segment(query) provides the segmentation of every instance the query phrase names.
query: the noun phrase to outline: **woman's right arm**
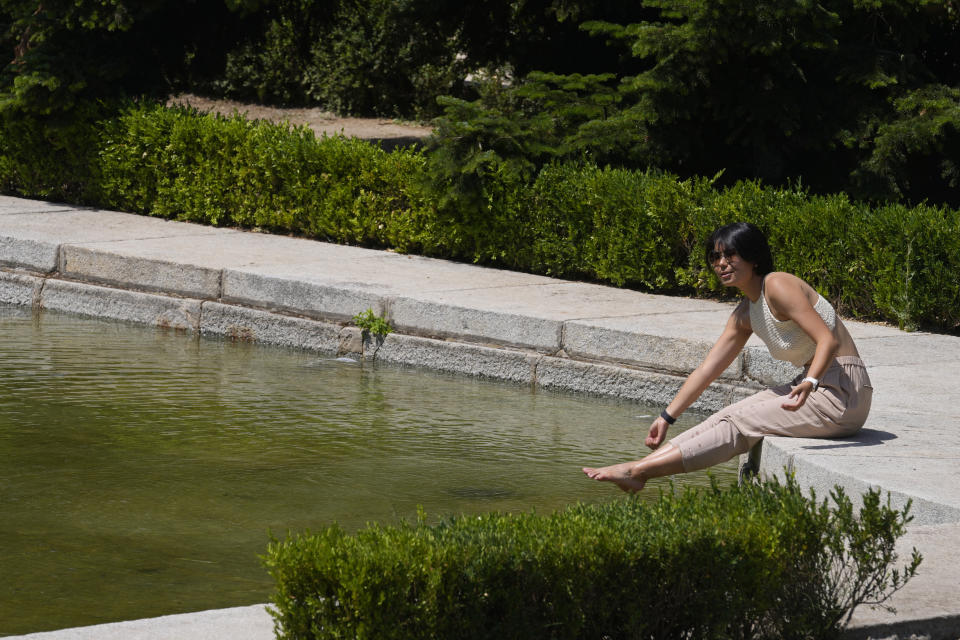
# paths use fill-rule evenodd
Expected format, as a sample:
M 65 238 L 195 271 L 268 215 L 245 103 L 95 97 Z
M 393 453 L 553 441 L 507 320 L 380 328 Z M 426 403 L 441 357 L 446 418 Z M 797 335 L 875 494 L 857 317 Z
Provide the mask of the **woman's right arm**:
M 731 315 L 722 334 L 708 353 L 704 360 L 687 378 L 674 398 L 666 408 L 667 414 L 676 418 L 695 402 L 703 392 L 734 360 L 744 347 L 752 332 L 750 325 L 748 301 L 744 299 Z M 669 425 L 663 417 L 658 417 L 651 426 L 645 445 L 655 450 L 664 441 Z

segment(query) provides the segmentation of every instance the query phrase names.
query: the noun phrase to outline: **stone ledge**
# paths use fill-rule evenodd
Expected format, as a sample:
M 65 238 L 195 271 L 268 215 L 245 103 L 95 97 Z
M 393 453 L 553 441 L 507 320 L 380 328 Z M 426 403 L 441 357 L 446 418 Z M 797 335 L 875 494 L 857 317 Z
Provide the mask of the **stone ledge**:
M 653 404 L 665 404 L 672 399 L 684 381 L 683 377 L 652 371 L 553 357 L 544 357 L 538 363 L 536 373 L 536 385 L 543 388 L 625 398 Z M 758 389 L 719 381 L 710 386 L 691 408 L 700 411 L 715 411 L 754 392 Z
M 436 337 L 448 337 L 477 342 L 486 342 L 511 347 L 527 348 L 544 353 L 556 353 L 561 347 L 562 321 L 498 311 L 484 310 L 422 300 L 412 297 L 394 297 L 389 300 L 388 316 L 399 331 Z
M 240 341 L 251 342 L 332 353 L 340 352 L 343 339 L 342 333 L 344 328 L 334 324 L 320 322 L 303 318 L 293 317 L 250 308 L 213 302 L 203 302 L 199 327 L 200 332 L 205 335 L 214 335 Z
M 58 266 L 58 252 L 56 247 L 52 247 L 44 242 L 27 239 L 11 238 L 0 236 L 0 264 L 16 268 L 21 268 L 43 273 L 52 273 L 56 271 Z
M 625 364 L 544 355 L 535 349 L 506 345 L 482 345 L 465 341 L 392 333 L 380 344 L 363 343 L 359 329 L 329 321 L 290 315 L 274 311 L 193 298 L 183 298 L 56 278 L 0 272 L 0 300 L 20 305 L 37 304 L 41 309 L 197 332 L 206 335 L 349 356 L 398 365 L 421 367 L 458 374 L 477 376 L 547 389 L 662 403 L 669 401 L 683 382 L 682 376 Z M 711 386 L 692 408 L 703 411 L 716 410 L 756 390 L 757 386 L 748 382 L 725 380 Z
M 802 447 L 849 446 L 867 446 L 880 432 L 867 427 L 854 436 L 830 441 L 792 438 L 768 437 L 764 439 L 759 454 L 758 472 L 762 478 L 778 478 L 783 480 L 786 473 L 793 473 L 801 486 L 813 488 L 820 499 L 827 497 L 834 486 L 841 486 L 856 505 L 861 495 L 871 489 L 879 488 L 889 497 L 891 506 L 901 510 L 908 502 L 912 502 L 911 513 L 915 526 L 960 522 L 960 504 L 955 503 L 956 497 L 949 494 L 943 496 L 939 501 L 927 498 L 914 488 L 902 485 L 896 486 L 888 479 L 884 486 L 868 481 L 868 469 L 881 465 L 904 465 L 910 459 L 882 455 L 870 456 L 844 457 L 841 463 L 820 451 L 815 455 L 806 453 Z M 955 461 L 947 460 L 939 463 L 946 467 L 954 467 Z
M 141 289 L 163 294 L 170 294 L 203 299 L 219 299 L 221 295 L 222 270 L 153 259 L 136 259 L 82 246 L 65 245 L 61 247 L 59 274 L 74 279 L 106 284 L 122 288 Z
M 43 310 L 50 310 L 174 329 L 196 331 L 199 327 L 201 312 L 201 300 L 185 298 L 176 298 L 155 294 L 111 288 L 63 280 L 47 279 L 40 294 L 39 307 Z
M 38 303 L 41 290 L 44 282 L 44 278 L 29 275 L 0 271 L 0 303 L 21 306 L 33 306 Z
M 375 350 L 374 360 L 396 365 L 413 366 L 462 375 L 481 377 L 524 385 L 534 384 L 535 371 L 540 358 L 537 354 L 514 349 L 498 348 L 466 343 L 390 333 L 379 347 L 371 346 L 367 350 Z
M 340 321 L 347 321 L 355 315 L 369 309 L 382 316 L 386 309 L 386 302 L 383 295 L 375 291 L 346 286 L 342 283 L 307 281 L 277 276 L 271 276 L 230 269 L 225 269 L 223 279 L 222 302 L 244 306 L 250 306 L 291 313 L 313 318 Z
M 563 350 L 572 357 L 623 363 L 677 375 L 684 375 L 698 367 L 713 345 L 706 341 L 682 339 L 656 335 L 640 334 L 634 332 L 575 322 L 570 322 L 564 326 Z M 723 372 L 721 379 L 732 380 L 742 379 L 744 374 L 743 355 L 738 355 L 734 362 Z

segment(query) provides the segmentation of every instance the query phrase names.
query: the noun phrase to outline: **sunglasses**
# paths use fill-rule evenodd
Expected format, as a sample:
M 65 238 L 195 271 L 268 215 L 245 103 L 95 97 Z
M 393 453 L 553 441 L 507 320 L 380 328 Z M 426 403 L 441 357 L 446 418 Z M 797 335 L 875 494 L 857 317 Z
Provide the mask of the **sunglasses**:
M 725 249 L 721 251 L 710 251 L 707 257 L 709 264 L 713 266 L 719 263 L 721 257 L 726 259 L 728 263 L 739 254 L 735 249 Z

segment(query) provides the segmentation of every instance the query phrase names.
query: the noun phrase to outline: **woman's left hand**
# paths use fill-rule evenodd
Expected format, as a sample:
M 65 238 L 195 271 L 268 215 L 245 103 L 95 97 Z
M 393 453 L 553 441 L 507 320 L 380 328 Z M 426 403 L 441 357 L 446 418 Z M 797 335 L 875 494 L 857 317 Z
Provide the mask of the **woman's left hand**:
M 788 400 L 780 405 L 786 410 L 795 411 L 802 407 L 806 401 L 813 388 L 812 383 L 804 381 L 793 388 L 788 396 Z

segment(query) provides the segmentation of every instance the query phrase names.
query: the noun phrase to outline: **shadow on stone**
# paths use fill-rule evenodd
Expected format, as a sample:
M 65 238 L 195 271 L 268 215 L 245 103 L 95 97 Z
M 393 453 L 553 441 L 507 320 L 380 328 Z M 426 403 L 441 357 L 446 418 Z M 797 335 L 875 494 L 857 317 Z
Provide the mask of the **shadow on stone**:
M 821 450 L 882 445 L 885 441 L 896 439 L 897 435 L 884 431 L 864 428 L 852 437 L 830 440 L 829 444 L 807 445 L 802 448 L 806 450 Z

